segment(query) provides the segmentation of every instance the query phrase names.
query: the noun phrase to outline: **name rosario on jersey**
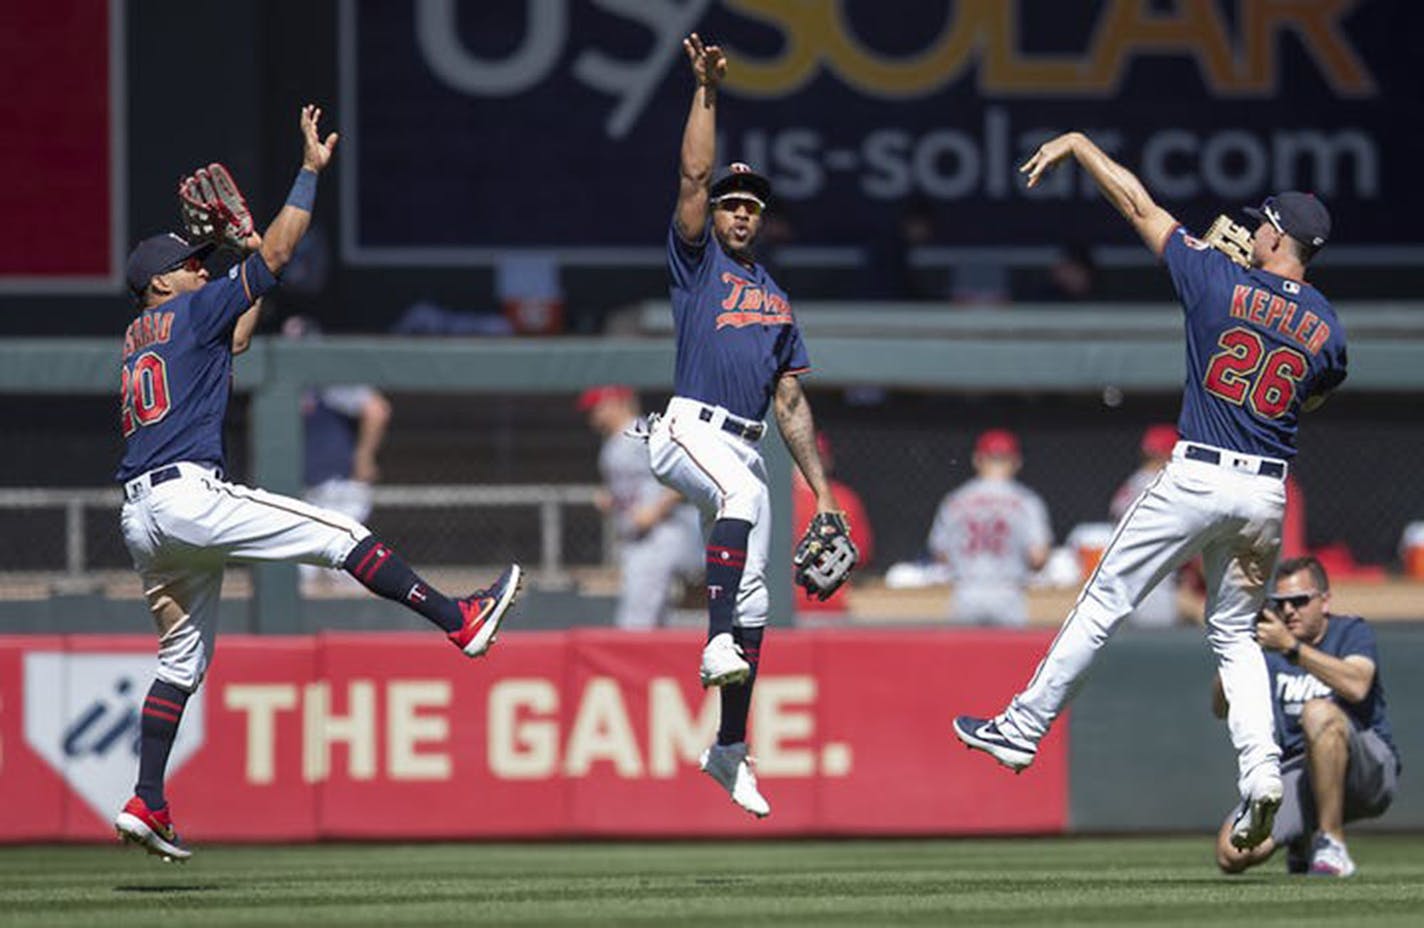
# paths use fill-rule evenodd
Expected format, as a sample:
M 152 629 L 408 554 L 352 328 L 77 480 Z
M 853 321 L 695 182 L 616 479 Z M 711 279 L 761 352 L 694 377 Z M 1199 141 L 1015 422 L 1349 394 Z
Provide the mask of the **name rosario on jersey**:
M 1274 329 L 1306 349 L 1311 355 L 1317 355 L 1332 333 L 1330 326 L 1313 312 L 1306 311 L 1297 323 L 1295 319 L 1299 305 L 1261 288 L 1239 284 L 1234 287 L 1230 311 L 1231 317 L 1248 321 L 1263 328 Z
M 728 294 L 720 305 L 725 312 L 719 313 L 716 319 L 716 329 L 730 326 L 739 328 L 751 325 L 771 325 L 790 324 L 794 322 L 789 303 L 778 294 L 769 292 L 751 281 L 728 272 L 723 272 L 721 279 L 723 283 L 730 285 Z
M 174 313 L 169 311 L 157 313 L 143 313 L 132 322 L 125 333 L 123 352 L 123 358 L 126 359 L 136 352 L 154 344 L 167 343 L 170 339 Z

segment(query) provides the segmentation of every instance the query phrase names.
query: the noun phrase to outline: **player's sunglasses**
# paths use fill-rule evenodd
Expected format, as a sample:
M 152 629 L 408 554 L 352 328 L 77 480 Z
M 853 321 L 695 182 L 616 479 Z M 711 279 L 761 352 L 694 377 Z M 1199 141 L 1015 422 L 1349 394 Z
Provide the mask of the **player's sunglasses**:
M 716 208 L 730 212 L 735 212 L 739 206 L 744 207 L 751 216 L 759 216 L 763 211 L 763 205 L 757 201 L 746 197 L 734 197 L 728 196 L 717 199 Z
M 173 271 L 182 270 L 195 273 L 202 269 L 203 265 L 202 260 L 196 256 L 190 256 L 166 269 L 163 273 L 169 273 Z
M 1268 197 L 1263 201 L 1261 213 L 1279 234 L 1286 234 L 1279 217 L 1280 216 L 1274 197 Z
M 1269 600 L 1274 607 L 1278 609 L 1288 605 L 1297 610 L 1302 609 L 1314 599 L 1322 594 L 1317 591 L 1286 596 L 1270 596 Z

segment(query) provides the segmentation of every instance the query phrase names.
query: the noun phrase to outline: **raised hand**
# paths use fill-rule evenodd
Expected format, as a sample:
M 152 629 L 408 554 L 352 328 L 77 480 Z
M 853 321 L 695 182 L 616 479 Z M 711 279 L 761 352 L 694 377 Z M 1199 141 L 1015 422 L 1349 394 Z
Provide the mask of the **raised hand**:
M 1032 188 L 1037 184 L 1044 173 L 1058 163 L 1071 155 L 1078 134 L 1070 132 L 1059 136 L 1041 145 L 1028 161 L 1021 166 L 1020 172 L 1028 174 L 1026 187 Z
M 329 164 L 339 137 L 338 133 L 332 132 L 322 142 L 318 132 L 318 123 L 322 112 L 320 108 L 311 103 L 302 108 L 300 118 L 300 126 L 304 141 L 303 168 L 319 172 Z
M 698 84 L 715 88 L 725 75 L 727 64 L 725 56 L 718 45 L 705 45 L 697 33 L 693 33 L 682 42 Z

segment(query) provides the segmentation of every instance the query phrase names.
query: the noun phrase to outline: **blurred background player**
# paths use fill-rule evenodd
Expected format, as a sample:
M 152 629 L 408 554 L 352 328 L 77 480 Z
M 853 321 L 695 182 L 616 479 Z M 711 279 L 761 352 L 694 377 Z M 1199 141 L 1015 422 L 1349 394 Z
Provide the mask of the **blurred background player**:
M 1109 506 L 1110 519 L 1115 524 L 1123 518 L 1131 506 L 1158 476 L 1169 461 L 1178 436 L 1175 426 L 1169 423 L 1159 423 L 1148 427 L 1143 433 L 1140 444 L 1140 465 L 1116 490 Z M 1179 572 L 1175 571 L 1165 576 L 1159 584 L 1143 598 L 1126 620 L 1130 625 L 1148 628 L 1170 627 L 1178 622 Z
M 1023 463 L 1017 436 L 1004 429 L 990 429 L 977 437 L 972 458 L 976 476 L 944 497 L 938 506 L 927 544 L 932 555 L 948 567 L 953 587 L 950 608 L 951 619 L 958 623 L 1020 627 L 1028 622 L 1026 590 L 1031 575 L 1046 564 L 1053 540 L 1046 506 L 1038 495 L 1015 479 Z
M 1097 653 L 1119 624 L 1164 577 L 1200 553 L 1206 580 L 1206 626 L 1230 708 L 1228 725 L 1238 759 L 1238 789 L 1242 802 L 1229 836 L 1234 846 L 1248 850 L 1268 838 L 1282 795 L 1279 748 L 1273 735 L 1268 670 L 1253 637 L 1255 622 L 1279 554 L 1289 460 L 1295 456 L 1299 415 L 1319 405 L 1346 377 L 1345 335 L 1328 300 L 1305 280 L 1307 266 L 1330 235 L 1330 214 L 1316 197 L 1296 192 L 1279 193 L 1246 212 L 1258 221 L 1246 268 L 1191 234 L 1151 198 L 1139 179 L 1081 133 L 1071 132 L 1044 143 L 1022 167 L 1030 189 L 1055 165 L 1072 158 L 1167 268 L 1185 313 L 1187 374 L 1174 457 L 1118 524 L 1101 560 L 1029 683 L 997 718 L 957 717 L 953 729 L 960 740 L 1018 771 L 1032 763 L 1038 745 L 1078 687 Z
M 315 506 L 339 512 L 360 523 L 368 521 L 372 508 L 372 485 L 380 478 L 376 457 L 384 441 L 391 415 L 391 406 L 386 397 L 369 385 L 345 384 L 305 390 L 301 398 L 304 450 L 304 499 Z M 299 567 L 305 589 L 315 589 L 357 586 L 353 577 L 342 571 L 304 564 Z M 282 335 L 294 339 L 319 337 L 321 327 L 309 316 L 292 316 L 283 321 Z
M 771 408 L 790 454 L 814 491 L 818 512 L 838 511 L 815 446 L 813 418 L 797 376 L 809 370 L 809 359 L 785 292 L 757 261 L 754 248 L 771 194 L 770 181 L 738 162 L 713 183 L 718 88 L 727 70 L 724 52 L 693 34 L 683 42 L 696 83 L 682 138 L 677 199 L 666 243 L 676 343 L 674 395 L 650 432 L 649 445 L 655 475 L 697 505 L 711 525 L 706 549 L 709 628 L 699 672 L 703 686 L 720 686 L 721 719 L 716 741 L 701 757 L 701 769 L 718 782 L 741 808 L 761 818 L 771 811 L 747 762 L 747 719 L 769 606 L 765 575 L 771 528 L 771 501 L 759 442 L 765 431 L 764 415 Z
M 832 478 L 834 471 L 834 456 L 831 442 L 824 431 L 818 431 L 816 438 L 818 452 L 835 498 L 845 513 L 850 526 L 851 539 L 859 551 L 858 568 L 873 561 L 874 545 L 874 533 L 863 503 L 856 491 L 843 482 Z M 848 588 L 854 583 L 853 578 L 825 600 L 809 595 L 794 596 L 797 624 L 805 626 L 827 624 L 844 619 L 848 612 Z M 798 469 L 793 476 L 793 526 L 808 524 L 816 511 L 816 495 Z
M 334 132 L 322 141 L 317 130 L 321 109 L 307 105 L 300 113 L 303 165 L 280 212 L 261 237 L 254 233 L 243 243 L 247 255 L 224 276 L 211 281 L 201 262 L 214 246 L 188 243 L 176 235 L 156 235 L 141 242 L 128 257 L 126 277 L 138 311 L 124 339 L 120 420 L 126 450 L 115 476 L 123 486 L 121 529 L 159 635 L 158 668 L 141 710 L 138 778 L 134 794 L 113 822 L 120 837 L 168 860 L 191 857 L 177 834 L 164 792 L 165 770 L 188 698 L 202 684 L 214 651 L 224 570 L 229 562 L 299 561 L 347 570 L 374 594 L 402 603 L 441 628 L 465 655 L 477 658 L 487 650 L 519 587 L 520 567 L 512 564 L 491 587 L 454 601 L 425 583 L 396 553 L 353 519 L 294 499 L 226 482 L 222 427 L 229 400 L 233 352 L 244 347 L 260 310 L 256 302 L 273 287 L 310 222 L 319 172 L 329 164 L 338 138 Z
M 1375 633 L 1363 618 L 1330 613 L 1329 578 L 1320 560 L 1307 556 L 1283 561 L 1255 632 L 1270 671 L 1276 729 L 1282 749 L 1282 774 L 1286 791 L 1269 838 L 1252 850 L 1238 850 L 1230 840 L 1231 818 L 1223 826 L 1217 840 L 1217 860 L 1223 871 L 1236 873 L 1266 861 L 1278 847 L 1286 847 L 1288 872 L 1341 877 L 1352 876 L 1356 868 L 1344 841 L 1344 823 L 1382 815 L 1393 801 L 1401 768 L 1388 722 Z M 1224 719 L 1228 708 L 1219 677 L 1213 684 L 1213 712 Z
M 646 431 L 638 400 L 630 387 L 619 385 L 592 386 L 578 397 L 577 408 L 586 414 L 591 428 L 603 438 L 597 463 L 603 484 L 597 506 L 612 522 L 619 547 L 620 589 L 614 625 L 627 630 L 648 630 L 664 624 L 673 593 L 684 585 L 702 579 L 704 552 L 699 512 L 677 492 L 660 484 L 652 472 L 647 442 L 630 432 L 636 428 Z

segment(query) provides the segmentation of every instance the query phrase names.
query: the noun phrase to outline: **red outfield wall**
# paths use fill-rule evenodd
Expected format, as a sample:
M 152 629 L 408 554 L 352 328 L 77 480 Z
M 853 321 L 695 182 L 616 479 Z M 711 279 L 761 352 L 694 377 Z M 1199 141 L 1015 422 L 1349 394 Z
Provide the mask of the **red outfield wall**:
M 1018 778 L 956 744 L 948 728 L 953 712 L 994 710 L 1028 677 L 1049 635 L 967 632 L 772 631 L 767 641 L 753 708 L 752 751 L 773 815 L 759 823 L 740 811 L 695 765 L 715 731 L 716 691 L 702 692 L 695 680 L 701 635 L 688 632 L 636 634 L 600 631 L 506 634 L 486 659 L 467 662 L 436 635 L 405 633 L 222 638 L 209 680 L 190 705 L 170 764 L 169 797 L 185 836 L 198 841 L 597 835 L 921 834 L 1064 831 L 1067 821 L 1066 723 L 1060 723 L 1031 769 Z M 152 675 L 152 641 L 141 637 L 0 636 L 0 790 L 12 800 L 0 824 L 0 840 L 108 838 L 108 820 L 132 791 L 139 707 Z

